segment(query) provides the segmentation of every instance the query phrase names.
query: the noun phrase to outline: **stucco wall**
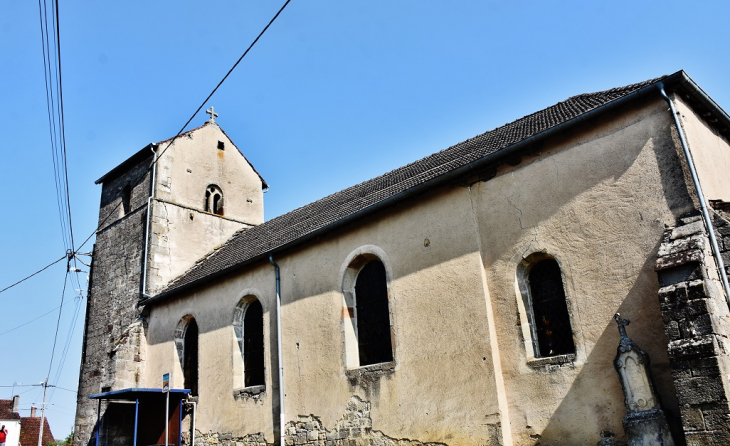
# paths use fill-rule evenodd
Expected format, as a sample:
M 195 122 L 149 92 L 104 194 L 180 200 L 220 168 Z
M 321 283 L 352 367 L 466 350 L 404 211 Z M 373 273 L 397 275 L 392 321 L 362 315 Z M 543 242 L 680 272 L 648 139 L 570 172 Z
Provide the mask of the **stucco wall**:
M 594 121 L 588 127 L 542 145 L 541 152 L 512 167 L 503 167 L 493 179 L 467 186 L 436 190 L 378 213 L 298 249 L 276 256 L 281 269 L 285 403 L 287 421 L 296 421 L 298 415 L 315 415 L 328 430 L 336 424 L 353 394 L 370 403 L 373 429 L 391 436 L 452 444 L 533 444 L 540 439 L 559 444 L 595 444 L 604 429 L 622 436 L 623 395 L 612 364 L 619 338 L 612 317 L 616 311 L 633 320 L 628 333 L 651 356 L 657 387 L 665 407 L 679 413 L 667 364 L 666 341 L 658 305 L 654 261 L 663 230 L 691 208 L 665 104 L 656 99 L 611 120 Z M 147 382 L 157 383 L 161 374 L 171 370 L 175 387 L 182 386 L 181 368 L 173 340 L 178 322 L 188 314 L 195 316 L 200 330 L 200 399 L 197 426 L 201 432 L 231 432 L 238 437 L 262 431 L 271 443 L 277 411 L 275 346 L 274 269 L 267 263 L 262 263 L 153 307 L 149 318 Z M 380 254 L 386 266 L 395 358 L 394 369 L 362 377 L 346 370 L 343 324 L 349 322 L 342 292 L 349 261 L 359 252 Z M 561 264 L 577 350 L 576 358 L 561 365 L 537 365 L 531 358 L 516 274 L 523 257 L 545 251 Z M 233 312 L 238 301 L 249 293 L 261 299 L 265 315 L 266 393 L 259 401 L 235 399 Z
M 726 138 L 722 136 L 683 101 L 680 97 L 674 96 L 673 99 L 677 110 L 680 114 L 680 120 L 685 132 L 697 173 L 700 179 L 700 184 L 707 200 L 717 200 L 730 201 L 730 147 Z
M 225 216 L 236 221 L 255 225 L 263 222 L 263 195 L 261 179 L 231 141 L 216 124 L 207 124 L 178 138 L 158 159 L 155 197 L 203 211 L 206 187 L 215 183 L 223 191 Z M 160 153 L 168 146 L 168 142 L 162 142 L 158 150 Z M 219 141 L 223 143 L 224 149 L 218 149 Z
M 316 245 L 277 259 L 282 269 L 283 335 L 287 420 L 296 420 L 297 415 L 315 414 L 329 430 L 342 415 L 352 394 L 372 403 L 373 428 L 392 436 L 467 445 L 476 440 L 489 445 L 499 418 L 486 315 L 486 306 L 473 223 L 460 214 L 469 204 L 465 189 L 455 189 L 434 195 L 426 205 L 405 205 L 379 216 L 377 224 L 345 231 Z M 274 348 L 274 269 L 268 262 L 184 299 L 176 299 L 153 309 L 149 326 L 149 379 L 154 379 L 173 363 L 175 384 L 182 385 L 181 371 L 172 341 L 176 324 L 186 314 L 195 315 L 200 331 L 200 396 L 198 428 L 241 435 L 262 430 L 271 442 L 272 397 L 277 400 L 270 384 L 277 371 L 268 358 Z M 389 279 L 390 310 L 394 326 L 395 370 L 370 380 L 348 377 L 344 367 L 342 329 L 343 306 L 342 283 L 348 257 L 360 247 L 365 253 L 382 250 Z M 232 321 L 235 304 L 251 289 L 260 290 L 269 331 L 266 335 L 267 392 L 263 404 L 234 401 L 230 353 L 234 350 Z
M 198 260 L 226 241 L 238 230 L 249 226 L 233 220 L 161 200 L 153 200 L 150 227 L 149 250 L 149 264 L 147 290 L 147 294 L 154 294 L 162 289 L 173 279 L 179 276 L 191 267 Z
M 490 293 L 493 303 L 515 444 L 533 444 L 536 439 L 563 444 L 596 444 L 603 429 L 622 435 L 621 419 L 625 414 L 622 391 L 612 364 L 619 337 L 612 317 L 617 311 L 633 321 L 628 331 L 638 345 L 650 354 L 657 386 L 665 406 L 678 415 L 676 399 L 669 371 L 665 337 L 657 299 L 658 285 L 653 265 L 665 225 L 673 225 L 679 215 L 690 210 L 691 201 L 684 186 L 677 151 L 670 134 L 671 118 L 664 103 L 657 101 L 629 115 L 600 123 L 599 127 L 546 144 L 541 153 L 513 168 L 505 168 L 493 179 L 473 187 Z M 544 252 L 556 258 L 562 271 L 576 347 L 576 359 L 560 365 L 549 365 L 534 359 L 521 293 L 516 285 L 519 262 L 536 252 Z

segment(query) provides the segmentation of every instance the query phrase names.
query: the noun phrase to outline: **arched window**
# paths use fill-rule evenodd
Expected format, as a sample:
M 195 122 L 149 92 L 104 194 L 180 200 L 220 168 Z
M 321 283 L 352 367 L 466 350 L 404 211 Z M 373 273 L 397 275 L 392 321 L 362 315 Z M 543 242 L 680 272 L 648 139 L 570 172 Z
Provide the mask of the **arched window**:
M 243 332 L 242 353 L 244 365 L 244 385 L 247 387 L 260 385 L 264 385 L 264 347 L 263 324 L 263 313 L 261 303 L 257 300 L 253 300 L 246 309 L 243 320 Z
M 248 294 L 239 301 L 234 311 L 233 320 L 233 326 L 237 348 L 233 353 L 233 377 L 234 389 L 265 385 L 264 346 L 264 321 L 262 304 L 254 294 Z
M 561 271 L 557 261 L 551 258 L 544 258 L 531 265 L 528 272 L 529 294 L 530 327 L 534 343 L 536 357 L 547 357 L 575 353 L 575 347 Z
M 210 185 L 206 188 L 205 197 L 204 209 L 206 212 L 210 212 L 217 215 L 224 215 L 224 203 L 222 190 L 216 185 Z
M 355 284 L 355 298 L 359 360 L 360 366 L 393 361 L 387 287 L 385 267 L 380 260 L 371 260 L 359 271 Z
M 199 333 L 197 324 L 194 318 L 190 318 L 185 329 L 183 341 L 183 359 L 182 363 L 183 367 L 184 388 L 190 389 L 192 395 L 198 395 L 198 337 Z

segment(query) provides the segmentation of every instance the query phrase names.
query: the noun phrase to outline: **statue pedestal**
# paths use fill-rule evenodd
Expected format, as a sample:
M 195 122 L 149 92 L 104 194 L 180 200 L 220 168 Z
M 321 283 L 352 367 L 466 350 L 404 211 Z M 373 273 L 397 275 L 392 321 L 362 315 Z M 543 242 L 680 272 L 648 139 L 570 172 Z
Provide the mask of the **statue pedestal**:
M 654 409 L 652 410 L 633 412 L 626 415 L 623 420 L 623 425 L 628 441 L 628 446 L 673 446 L 674 444 L 664 413 L 661 409 Z

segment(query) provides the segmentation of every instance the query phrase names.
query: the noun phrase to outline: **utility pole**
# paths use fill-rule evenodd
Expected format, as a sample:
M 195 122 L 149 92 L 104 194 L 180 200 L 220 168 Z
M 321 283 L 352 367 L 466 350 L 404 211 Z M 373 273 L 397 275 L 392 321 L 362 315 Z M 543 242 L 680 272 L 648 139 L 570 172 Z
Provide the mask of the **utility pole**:
M 42 384 L 44 388 L 43 397 L 43 401 L 41 411 L 41 416 L 39 433 L 38 442 L 37 446 L 43 446 L 42 441 L 44 425 L 44 414 L 46 403 L 46 394 L 48 386 L 48 378 L 46 378 Z

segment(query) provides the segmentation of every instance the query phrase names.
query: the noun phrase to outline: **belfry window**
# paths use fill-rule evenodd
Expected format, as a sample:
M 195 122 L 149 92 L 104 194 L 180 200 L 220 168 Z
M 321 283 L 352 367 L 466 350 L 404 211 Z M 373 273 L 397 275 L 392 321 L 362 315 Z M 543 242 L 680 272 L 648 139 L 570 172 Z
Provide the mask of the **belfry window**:
M 263 324 L 263 317 L 262 304 L 257 300 L 253 300 L 246 309 L 243 320 L 243 343 L 242 341 L 244 368 L 244 385 L 247 387 L 261 385 L 265 385 L 264 376 L 264 347 Z
M 191 318 L 188 323 L 185 329 L 183 344 L 183 366 L 184 388 L 190 389 L 192 395 L 198 395 L 198 337 L 199 333 L 197 324 L 194 318 Z
M 355 295 L 359 360 L 360 366 L 393 361 L 393 353 L 391 339 L 391 332 L 385 267 L 380 260 L 371 260 L 358 273 L 355 285 Z
M 557 261 L 551 258 L 545 258 L 534 263 L 529 270 L 528 277 L 530 294 L 531 314 L 530 326 L 532 333 L 536 357 L 548 357 L 575 353 L 575 347 L 561 271 Z
M 205 195 L 205 199 L 204 208 L 205 212 L 209 212 L 218 215 L 224 215 L 224 207 L 223 194 L 221 189 L 216 185 L 209 185 L 206 189 Z

